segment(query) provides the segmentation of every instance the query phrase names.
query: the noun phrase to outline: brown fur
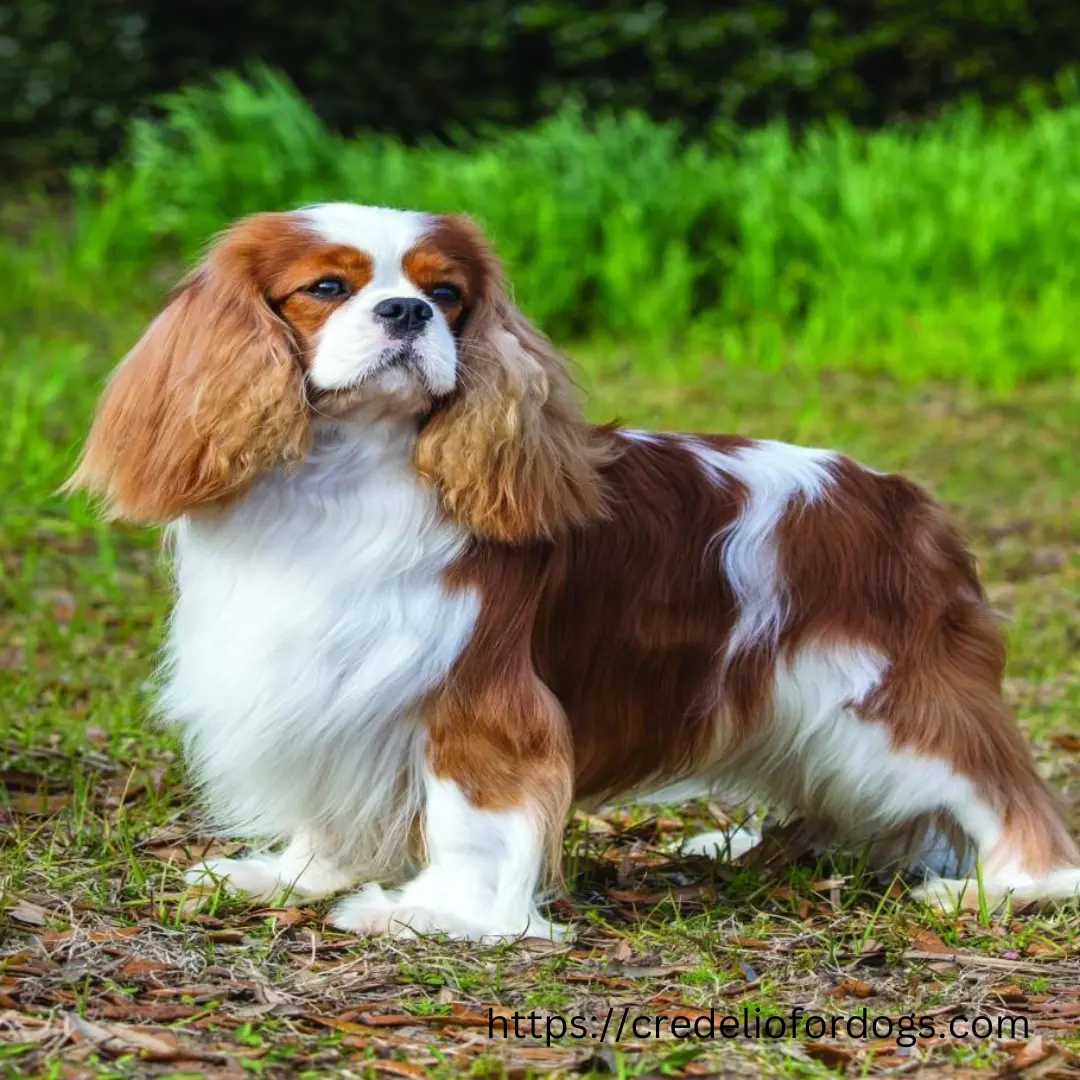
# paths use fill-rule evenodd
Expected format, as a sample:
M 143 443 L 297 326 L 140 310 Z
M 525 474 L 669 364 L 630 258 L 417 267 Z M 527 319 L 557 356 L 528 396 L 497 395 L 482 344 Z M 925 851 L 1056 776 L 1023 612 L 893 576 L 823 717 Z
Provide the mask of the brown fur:
M 663 436 L 644 442 L 625 440 L 622 452 L 600 469 L 611 513 L 549 542 L 509 545 L 479 541 L 452 574 L 451 586 L 480 588 L 484 602 L 481 626 L 442 693 L 455 708 L 440 707 L 437 769 L 471 788 L 478 805 L 510 806 L 539 789 L 521 765 L 522 755 L 550 766 L 559 716 L 572 736 L 574 798 L 591 802 L 674 780 L 708 767 L 721 754 L 733 762 L 765 739 L 770 687 L 778 660 L 816 642 L 866 644 L 891 659 L 886 681 L 861 710 L 868 720 L 887 723 L 895 745 L 943 758 L 1004 814 L 1003 852 L 1025 852 L 1031 873 L 1080 864 L 1080 859 L 1000 694 L 1004 649 L 964 546 L 929 497 L 907 479 L 873 474 L 841 458 L 829 497 L 810 505 L 794 502 L 777 529 L 780 567 L 789 584 L 792 604 L 776 646 L 751 646 L 722 671 L 721 662 L 737 612 L 736 602 L 721 567 L 719 536 L 736 518 L 747 494 L 735 480 L 719 484 L 677 439 Z M 894 856 L 916 849 L 928 822 L 913 822 L 885 840 Z M 721 451 L 735 450 L 747 440 L 703 437 L 703 441 Z M 815 806 L 791 806 L 814 822 Z M 962 840 L 950 818 L 938 825 Z M 551 689 L 558 705 L 543 700 L 542 685 Z
M 439 405 L 421 430 L 414 457 L 419 473 L 437 488 L 448 513 L 481 537 L 510 542 L 552 537 L 603 514 L 604 494 L 598 468 L 609 458 L 613 448 L 604 433 L 586 426 L 565 364 L 545 337 L 526 320 L 510 302 L 500 266 L 474 225 L 462 218 L 447 217 L 432 239 L 452 260 L 470 269 L 473 297 L 459 334 L 459 389 L 452 399 Z
M 547 571 L 549 545 L 529 544 L 512 547 L 478 544 L 454 568 L 447 584 L 453 589 L 470 588 L 484 582 L 484 602 L 475 631 L 442 690 L 434 695 L 429 715 L 429 758 L 434 774 L 453 779 L 475 806 L 495 810 L 528 806 L 538 818 L 547 854 L 546 868 L 550 876 L 557 876 L 563 828 L 573 794 L 573 757 L 565 714 L 559 701 L 533 668 L 530 638 L 540 594 L 536 587 Z
M 430 236 L 424 238 L 403 258 L 403 268 L 407 277 L 422 291 L 429 294 L 439 284 L 449 284 L 457 287 L 461 294 L 458 301 L 440 305 L 440 309 L 452 329 L 458 331 L 469 309 L 475 302 L 483 288 L 482 267 L 473 266 L 464 252 L 457 251 L 446 239 L 446 230 L 444 226 Z
M 564 705 L 574 736 L 577 797 L 592 801 L 637 787 L 653 778 L 672 779 L 701 764 L 711 751 L 717 726 L 716 649 L 728 633 L 736 614 L 733 593 L 719 568 L 719 552 L 710 541 L 739 513 L 745 493 L 737 482 L 724 486 L 705 483 L 689 452 L 671 442 L 649 446 L 630 443 L 620 457 L 603 470 L 612 509 L 610 517 L 586 529 L 573 531 L 553 548 L 532 637 L 536 669 Z M 742 440 L 717 440 L 712 445 L 733 450 Z
M 793 593 L 792 613 L 780 642 L 788 654 L 810 639 L 867 643 L 889 657 L 890 667 L 882 688 L 865 707 L 867 715 L 887 722 L 895 746 L 941 757 L 960 774 L 978 779 L 979 787 L 1004 816 L 1007 832 L 1016 832 L 1007 846 L 1027 851 L 1033 873 L 1080 861 L 1053 799 L 1038 776 L 1022 736 L 1001 694 L 1006 651 L 981 587 L 971 555 L 938 506 L 916 485 L 902 477 L 875 475 L 844 459 L 836 467 L 837 499 L 798 508 L 782 521 L 779 538 L 781 565 Z
M 737 515 L 744 494 L 736 483 L 726 489 L 700 483 L 689 453 L 673 444 L 648 448 L 628 442 L 601 470 L 612 513 L 584 528 L 569 529 L 559 541 L 476 542 L 447 578 L 450 589 L 479 589 L 484 604 L 474 635 L 433 704 L 431 727 L 433 771 L 456 781 L 474 804 L 487 809 L 538 807 L 547 843 L 549 876 L 557 876 L 563 822 L 572 796 L 591 801 L 627 790 L 651 778 L 673 778 L 707 757 L 716 727 L 712 692 L 715 640 L 734 615 L 734 600 L 726 583 L 705 558 L 690 565 L 676 536 L 704 550 L 717 529 Z M 714 443 L 731 449 L 744 441 L 730 438 Z
M 187 279 L 114 374 L 102 398 L 83 456 L 64 490 L 85 490 L 102 498 L 109 514 L 151 524 L 171 520 L 189 509 L 241 494 L 258 475 L 281 462 L 299 462 L 307 446 L 308 430 L 298 339 L 291 327 L 273 311 L 266 294 L 293 273 L 297 261 L 310 248 L 311 239 L 283 215 L 258 215 L 231 229 Z
M 308 347 L 339 301 L 326 301 L 297 290 L 322 278 L 339 277 L 353 293 L 358 292 L 371 281 L 373 269 L 370 256 L 351 248 L 339 245 L 315 245 L 269 286 L 269 298 Z M 302 355 L 306 367 L 311 359 L 306 348 Z

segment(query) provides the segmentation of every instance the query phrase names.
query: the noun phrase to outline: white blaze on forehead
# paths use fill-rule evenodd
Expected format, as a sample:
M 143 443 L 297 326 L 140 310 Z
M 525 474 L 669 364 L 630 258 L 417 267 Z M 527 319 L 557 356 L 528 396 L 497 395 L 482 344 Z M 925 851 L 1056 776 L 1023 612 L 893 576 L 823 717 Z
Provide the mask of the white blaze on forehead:
M 321 237 L 331 243 L 349 246 L 369 254 L 373 261 L 373 284 L 398 279 L 403 274 L 402 259 L 432 228 L 432 217 L 420 212 L 345 203 L 326 203 L 307 207 L 298 211 Z
M 400 339 L 389 334 L 384 322 L 374 314 L 378 303 L 393 298 L 427 299 L 419 287 L 407 276 L 403 259 L 432 229 L 434 218 L 424 213 L 342 203 L 329 203 L 304 208 L 297 213 L 327 242 L 351 247 L 370 256 L 372 277 L 362 288 L 335 307 L 318 333 L 309 373 L 311 384 L 321 389 L 337 389 L 356 385 L 368 379 L 381 379 L 381 388 L 391 392 L 400 388 L 403 376 L 399 369 L 384 370 L 387 350 L 400 346 Z M 456 382 L 456 347 L 451 328 L 436 305 L 425 328 L 411 339 L 411 355 L 429 390 L 436 394 L 450 393 Z

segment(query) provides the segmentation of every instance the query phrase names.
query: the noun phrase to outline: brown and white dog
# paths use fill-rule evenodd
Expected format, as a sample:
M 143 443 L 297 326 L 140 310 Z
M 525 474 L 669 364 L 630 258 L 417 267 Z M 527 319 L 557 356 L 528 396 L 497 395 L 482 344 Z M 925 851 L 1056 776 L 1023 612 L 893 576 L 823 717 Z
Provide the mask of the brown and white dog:
M 586 424 L 562 359 L 512 305 L 497 260 L 468 220 L 340 203 L 241 220 L 218 241 L 112 376 L 71 486 L 102 496 L 113 515 L 171 526 L 177 593 L 166 644 L 161 709 L 183 732 L 191 762 L 220 825 L 268 843 L 265 852 L 196 869 L 242 891 L 320 896 L 366 883 L 337 904 L 332 921 L 355 932 L 435 932 L 489 939 L 560 932 L 538 913 L 538 888 L 558 873 L 562 828 L 572 805 L 647 793 L 680 782 L 748 789 L 804 818 L 831 841 L 870 845 L 877 863 L 924 868 L 930 899 L 971 901 L 977 860 L 986 897 L 1070 898 L 1080 886 L 1080 857 L 1001 697 L 1004 651 L 968 552 L 937 506 L 911 481 L 867 470 L 836 453 L 744 438 L 619 430 Z

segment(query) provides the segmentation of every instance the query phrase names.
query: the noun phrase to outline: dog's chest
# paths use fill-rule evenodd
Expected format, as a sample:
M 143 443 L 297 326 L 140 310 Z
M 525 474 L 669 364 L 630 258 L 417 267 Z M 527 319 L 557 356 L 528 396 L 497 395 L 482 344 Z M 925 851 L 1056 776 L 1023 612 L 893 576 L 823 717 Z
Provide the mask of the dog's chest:
M 431 495 L 419 485 L 406 461 L 380 447 L 343 447 L 308 464 L 298 475 L 271 478 L 229 512 L 183 525 L 176 538 L 177 597 L 167 645 L 168 677 L 163 703 L 170 717 L 212 739 L 214 726 L 248 727 L 269 739 L 277 732 L 299 742 L 386 719 L 410 708 L 444 677 L 466 642 L 476 617 L 477 597 L 446 590 L 445 571 L 462 549 L 463 536 L 439 517 Z

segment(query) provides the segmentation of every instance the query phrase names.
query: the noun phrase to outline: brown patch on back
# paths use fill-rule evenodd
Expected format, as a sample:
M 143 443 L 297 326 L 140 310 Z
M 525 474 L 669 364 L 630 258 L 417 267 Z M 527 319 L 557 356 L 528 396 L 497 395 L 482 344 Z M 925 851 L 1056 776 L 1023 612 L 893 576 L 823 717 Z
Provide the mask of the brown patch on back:
M 675 437 L 662 437 L 651 443 L 632 442 L 603 473 L 611 494 L 611 517 L 570 534 L 555 547 L 533 638 L 535 668 L 561 701 L 574 732 L 576 796 L 593 800 L 658 780 L 668 781 L 701 766 L 714 750 L 721 717 L 716 672 L 736 615 L 736 601 L 722 568 L 719 535 L 739 514 L 746 492 L 735 480 L 717 481 Z M 728 452 L 746 443 L 746 439 L 705 439 L 715 449 Z
M 595 799 L 646 783 L 671 779 L 703 763 L 712 751 L 720 718 L 714 672 L 735 615 L 734 598 L 722 572 L 716 534 L 738 514 L 745 493 L 736 482 L 717 483 L 675 437 L 661 437 L 647 444 L 620 437 L 621 453 L 601 470 L 612 508 L 611 516 L 568 531 L 555 542 L 512 546 L 479 541 L 453 572 L 451 587 L 479 587 L 484 605 L 477 633 L 447 683 L 452 700 L 482 700 L 479 737 L 476 705 L 457 709 L 457 747 L 449 758 L 441 752 L 439 769 L 476 778 L 479 765 L 466 765 L 478 738 L 514 761 L 550 761 L 553 724 L 572 735 L 575 798 Z M 517 798 L 514 776 L 489 776 L 474 785 L 477 798 L 490 798 L 493 789 L 508 806 Z M 725 451 L 746 443 L 741 439 L 711 439 L 710 445 Z

